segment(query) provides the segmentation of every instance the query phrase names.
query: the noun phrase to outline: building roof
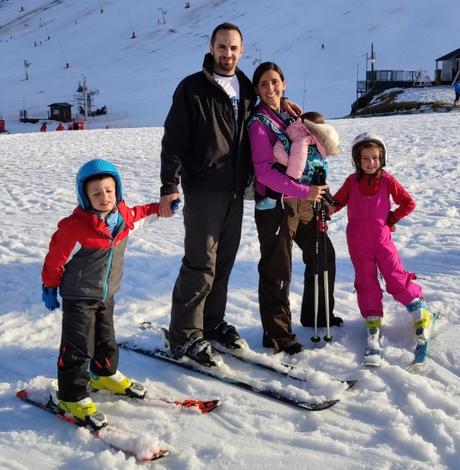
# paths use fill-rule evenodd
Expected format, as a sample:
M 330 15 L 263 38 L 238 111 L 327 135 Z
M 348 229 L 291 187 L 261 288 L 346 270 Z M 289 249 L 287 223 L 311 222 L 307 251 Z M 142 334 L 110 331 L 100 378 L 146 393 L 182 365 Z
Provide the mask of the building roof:
M 460 58 L 460 48 L 459 48 L 443 56 L 436 59 L 434 60 L 439 61 L 453 59 Z
M 61 102 L 57 103 L 53 103 L 47 106 L 50 107 L 71 107 L 74 105 L 64 102 Z

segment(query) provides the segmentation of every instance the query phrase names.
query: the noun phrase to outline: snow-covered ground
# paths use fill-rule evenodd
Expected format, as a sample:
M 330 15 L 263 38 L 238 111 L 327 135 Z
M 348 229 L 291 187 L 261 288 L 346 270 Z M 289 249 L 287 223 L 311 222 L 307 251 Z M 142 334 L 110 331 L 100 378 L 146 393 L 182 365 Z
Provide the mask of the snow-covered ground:
M 114 423 L 152 436 L 171 449 L 171 456 L 157 463 L 155 468 L 180 469 L 314 469 L 458 469 L 460 451 L 460 290 L 459 189 L 460 121 L 455 113 L 332 121 L 341 135 L 343 154 L 331 160 L 330 187 L 335 191 L 352 170 L 348 146 L 354 136 L 367 129 L 379 133 L 386 141 L 389 153 L 389 169 L 407 188 L 417 201 L 416 211 L 398 225 L 394 237 L 407 269 L 417 272 L 432 309 L 442 312 L 425 373 L 416 376 L 403 369 L 410 362 L 414 341 L 411 320 L 405 309 L 385 294 L 384 344 L 385 362 L 380 370 L 364 370 L 360 365 L 365 332 L 353 291 L 353 272 L 345 243 L 346 212 L 337 214 L 329 228 L 337 253 L 336 313 L 344 319 L 344 327 L 333 329 L 334 342 L 314 347 L 310 340 L 313 330 L 299 326 L 303 267 L 299 251 L 295 250 L 291 296 L 294 330 L 307 349 L 295 358 L 281 357 L 318 373 L 311 385 L 324 386 L 325 375 L 360 380 L 355 389 L 347 392 L 334 391 L 341 402 L 329 410 L 311 414 L 132 352 L 121 351 L 120 369 L 146 384 L 150 396 L 220 398 L 223 406 L 207 416 L 162 404 L 148 407 L 101 394 L 93 397 Z M 158 199 L 161 128 L 134 128 L 0 136 L 0 197 L 3 215 L 0 239 L 0 467 L 10 469 L 137 469 L 137 461 L 111 449 L 84 430 L 75 428 L 17 400 L 14 392 L 30 384 L 43 386 L 55 376 L 61 317 L 60 311 L 48 312 L 41 301 L 40 268 L 57 221 L 71 212 L 76 202 L 74 177 L 81 164 L 96 155 L 112 160 L 120 169 L 125 185 L 128 205 Z M 123 286 L 117 297 L 115 320 L 118 340 L 137 338 L 139 323 L 146 320 L 168 326 L 171 294 L 182 256 L 183 227 L 180 214 L 171 219 L 160 220 L 132 236 L 127 249 Z M 253 217 L 253 203 L 246 202 L 242 242 L 230 284 L 227 319 L 235 324 L 254 350 L 269 354 L 261 345 L 261 328 L 258 314 L 257 287 L 258 242 Z M 301 383 L 231 364 L 255 378 L 293 390 Z
M 446 106 L 453 105 L 455 94 L 452 86 L 444 85 L 439 86 L 433 86 L 409 88 L 404 89 L 402 88 L 391 88 L 386 90 L 379 94 L 374 96 L 370 103 L 370 106 L 378 103 L 386 98 L 386 95 L 398 92 L 397 96 L 395 97 L 393 101 L 398 103 L 409 102 L 416 102 L 425 104 L 434 103 L 441 103 Z
M 455 97 L 452 86 L 438 86 L 418 88 L 411 88 L 405 89 L 396 97 L 395 102 L 416 102 L 429 103 L 438 102 L 452 105 Z

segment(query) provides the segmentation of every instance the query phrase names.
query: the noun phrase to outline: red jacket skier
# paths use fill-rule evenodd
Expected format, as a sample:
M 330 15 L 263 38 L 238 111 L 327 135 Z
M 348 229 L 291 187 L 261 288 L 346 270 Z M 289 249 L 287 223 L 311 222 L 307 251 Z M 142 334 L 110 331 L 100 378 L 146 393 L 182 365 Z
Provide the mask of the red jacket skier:
M 115 166 L 106 160 L 96 159 L 88 162 L 78 171 L 76 182 L 79 205 L 70 216 L 60 221 L 57 230 L 52 237 L 42 271 L 43 291 L 42 299 L 48 309 L 53 310 L 60 306 L 57 297 L 58 286 L 63 300 L 62 334 L 58 363 L 58 391 L 53 395 L 58 406 L 78 419 L 96 428 L 104 426 L 107 422 L 105 416 L 98 410 L 89 396 L 87 388 L 89 381 L 92 389 L 106 389 L 118 394 L 122 394 L 143 398 L 145 391 L 144 387 L 118 371 L 118 349 L 115 338 L 113 318 L 114 296 L 120 285 L 124 252 L 129 234 L 143 224 L 146 218 L 157 219 L 159 215 L 159 204 L 153 203 L 128 208 L 123 200 L 121 178 Z

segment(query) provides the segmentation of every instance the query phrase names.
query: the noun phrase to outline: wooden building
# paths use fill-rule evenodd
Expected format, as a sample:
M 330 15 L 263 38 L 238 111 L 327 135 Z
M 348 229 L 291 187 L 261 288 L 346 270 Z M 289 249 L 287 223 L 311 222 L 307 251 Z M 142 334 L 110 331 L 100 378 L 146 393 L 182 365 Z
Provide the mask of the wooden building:
M 62 122 L 70 122 L 72 119 L 71 107 L 74 105 L 64 102 L 59 103 L 53 103 L 47 106 L 50 108 L 49 115 L 49 119 Z
M 455 80 L 460 78 L 460 48 L 435 59 L 436 63 L 435 74 L 435 84 L 452 84 Z

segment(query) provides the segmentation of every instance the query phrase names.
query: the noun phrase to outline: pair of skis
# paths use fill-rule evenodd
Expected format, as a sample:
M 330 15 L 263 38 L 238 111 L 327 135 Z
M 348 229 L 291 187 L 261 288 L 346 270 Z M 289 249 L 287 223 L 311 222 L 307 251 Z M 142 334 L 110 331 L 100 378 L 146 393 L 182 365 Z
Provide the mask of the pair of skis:
M 131 431 L 126 430 L 110 423 L 102 428 L 96 429 L 89 426 L 72 416 L 67 414 L 54 403 L 51 398 L 36 397 L 26 389 L 16 392 L 16 397 L 29 404 L 48 412 L 70 424 L 80 427 L 85 427 L 95 437 L 106 443 L 108 446 L 117 451 L 121 451 L 128 456 L 133 456 L 140 461 L 151 461 L 159 459 L 169 455 L 169 450 L 161 447 L 156 442 L 150 443 L 142 436 Z M 140 404 L 148 406 L 155 406 L 160 402 L 179 407 L 183 409 L 198 409 L 202 414 L 206 414 L 212 411 L 220 405 L 220 400 L 197 400 L 193 399 L 175 400 L 163 397 L 157 398 L 152 398 L 147 395 L 143 399 L 124 396 L 119 397 Z
M 308 411 L 320 411 L 334 406 L 339 400 L 324 400 L 316 402 L 305 402 L 291 397 L 264 385 L 256 384 L 250 382 L 225 373 L 215 367 L 205 367 L 187 358 L 176 359 L 170 354 L 169 350 L 157 348 L 150 350 L 125 342 L 118 345 L 122 348 L 155 358 L 171 364 L 174 364 L 182 368 L 202 374 L 239 387 L 266 397 L 274 399 L 280 402 L 304 409 Z
M 121 451 L 128 456 L 133 456 L 140 461 L 153 461 L 169 455 L 169 450 L 165 448 L 160 447 L 155 443 L 148 445 L 143 442 L 141 447 L 139 443 L 143 437 L 114 425 L 110 424 L 98 429 L 93 428 L 72 416 L 67 414 L 53 403 L 51 399 L 47 400 L 41 400 L 30 395 L 28 390 L 24 389 L 16 393 L 16 397 L 29 404 L 48 412 L 70 424 L 88 429 L 91 434 L 105 443 L 111 448 L 117 451 Z
M 212 341 L 212 348 L 223 355 L 231 356 L 241 361 L 279 374 L 299 381 L 308 382 L 313 373 L 298 366 L 280 361 L 274 361 L 250 349 L 245 340 L 240 340 L 243 346 L 239 349 L 230 349 L 215 341 Z M 167 338 L 168 333 L 166 329 L 158 326 L 148 321 L 144 321 L 139 326 L 141 330 L 163 331 L 165 339 L 165 343 L 168 343 Z M 339 382 L 347 385 L 346 391 L 350 389 L 357 383 L 357 380 L 347 380 L 331 377 L 330 380 L 334 382 Z M 165 345 L 169 348 L 169 343 Z
M 309 411 L 320 411 L 330 408 L 340 401 L 337 399 L 322 399 L 307 401 L 295 398 L 281 389 L 275 389 L 266 383 L 253 381 L 247 377 L 240 377 L 233 374 L 226 364 L 224 367 L 205 367 L 186 357 L 178 359 L 171 354 L 167 342 L 167 331 L 145 321 L 139 326 L 144 330 L 162 331 L 166 344 L 164 348 L 158 347 L 148 348 L 129 341 L 118 344 L 122 348 L 137 352 L 163 361 L 219 380 L 228 383 L 289 405 Z M 230 355 L 246 363 L 266 369 L 281 375 L 305 382 L 309 380 L 306 376 L 311 374 L 301 368 L 291 364 L 273 362 L 264 360 L 263 356 L 249 349 L 247 345 L 241 349 L 228 349 L 214 342 L 213 347 L 220 353 Z M 331 378 L 331 380 L 344 384 L 346 391 L 356 385 L 356 380 L 346 380 Z

